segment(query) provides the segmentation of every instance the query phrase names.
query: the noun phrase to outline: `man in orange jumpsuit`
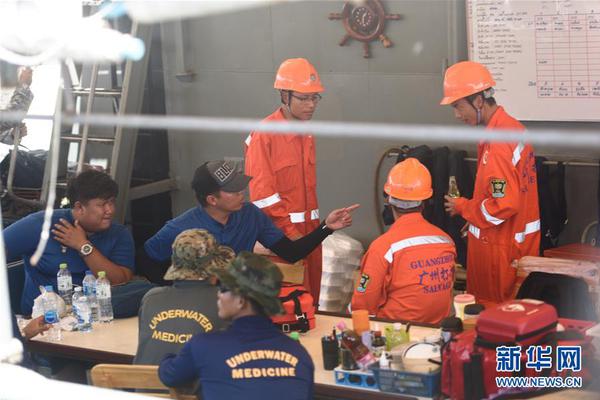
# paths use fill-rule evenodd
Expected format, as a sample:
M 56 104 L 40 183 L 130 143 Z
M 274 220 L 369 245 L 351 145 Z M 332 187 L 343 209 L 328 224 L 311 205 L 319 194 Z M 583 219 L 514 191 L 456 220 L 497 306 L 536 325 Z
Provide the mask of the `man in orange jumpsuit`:
M 454 268 L 456 253 L 454 242 L 445 232 L 425 220 L 422 215 L 423 201 L 432 196 L 431 176 L 427 168 L 414 158 L 409 158 L 392 168 L 383 190 L 389 195 L 388 202 L 391 207 L 395 221 L 389 230 L 372 243 L 362 260 L 360 281 L 352 297 L 352 310 L 365 309 L 372 315 L 384 318 L 437 324 L 449 314 L 452 303 L 452 293 L 454 278 Z
M 475 295 L 478 302 L 489 306 L 509 299 L 513 293 L 517 270 L 511 266 L 511 261 L 527 255 L 539 255 L 540 227 L 537 182 L 533 147 L 523 143 L 491 143 L 483 141 L 478 146 L 478 162 L 473 199 L 446 197 L 446 210 L 452 215 L 460 214 L 468 223 L 467 280 L 467 291 Z M 444 82 L 444 96 L 441 105 L 453 105 L 455 117 L 468 125 L 485 127 L 489 130 L 525 130 L 520 122 L 508 115 L 502 107 L 497 105 L 493 97 L 495 82 L 486 67 L 476 62 L 466 61 L 451 66 L 446 72 Z
M 314 230 L 320 223 L 316 189 L 316 174 L 315 143 L 312 135 L 290 134 L 275 134 L 253 131 L 246 140 L 246 149 L 245 170 L 247 175 L 252 176 L 249 186 L 250 200 L 267 214 L 289 239 L 295 240 Z M 316 69 L 306 59 L 298 58 L 285 60 L 278 69 L 274 86 L 280 93 L 282 105 L 263 121 L 306 121 L 311 119 L 324 90 Z M 305 260 L 307 268 L 305 272 L 304 284 L 313 296 L 316 305 L 319 298 L 322 267 L 322 249 L 319 245 Z

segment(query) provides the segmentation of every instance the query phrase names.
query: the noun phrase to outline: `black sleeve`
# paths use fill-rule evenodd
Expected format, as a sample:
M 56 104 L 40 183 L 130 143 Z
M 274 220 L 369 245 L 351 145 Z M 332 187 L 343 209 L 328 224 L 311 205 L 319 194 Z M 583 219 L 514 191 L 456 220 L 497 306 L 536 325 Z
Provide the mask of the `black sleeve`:
M 292 241 L 285 236 L 269 248 L 272 251 L 277 255 L 287 261 L 293 263 L 306 257 L 310 253 L 328 236 L 334 231 L 326 227 L 325 222 L 322 222 L 317 228 L 310 233 L 299 239 Z
M 170 259 L 160 262 L 154 260 L 147 255 L 143 245 L 137 249 L 135 257 L 135 274 L 146 277 L 150 282 L 159 284 L 160 285 L 168 285 L 171 283 L 164 280 L 163 277 L 170 265 Z

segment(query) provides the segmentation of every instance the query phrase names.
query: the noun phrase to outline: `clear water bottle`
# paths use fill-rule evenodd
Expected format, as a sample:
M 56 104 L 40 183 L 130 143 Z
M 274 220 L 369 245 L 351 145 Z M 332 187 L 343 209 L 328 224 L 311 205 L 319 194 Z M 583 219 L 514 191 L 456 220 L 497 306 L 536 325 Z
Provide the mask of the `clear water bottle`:
M 58 293 L 63 299 L 68 310 L 72 303 L 73 287 L 71 274 L 68 269 L 66 262 L 59 265 L 59 270 L 57 275 L 57 279 Z
M 80 300 L 84 296 L 82 287 L 74 287 L 74 293 L 72 297 L 72 315 L 76 318 L 77 322 L 77 329 L 80 330 L 82 321 L 81 315 L 79 309 L 81 307 Z M 89 310 L 89 304 L 87 304 L 87 297 L 86 300 L 86 306 L 88 310 L 91 318 L 91 310 Z
M 73 304 L 74 304 L 76 299 L 79 297 L 83 296 L 83 288 L 80 286 L 75 286 L 73 290 L 72 303 Z
M 92 313 L 92 321 L 97 323 L 98 319 L 98 304 L 96 296 L 96 280 L 92 272 L 89 270 L 85 272 L 85 277 L 82 282 L 83 288 L 83 294 L 88 298 L 88 302 L 90 305 Z
M 109 322 L 113 320 L 113 312 L 111 300 L 111 290 L 110 281 L 106 277 L 105 271 L 99 271 L 98 274 L 98 278 L 96 282 L 96 295 L 99 307 L 99 322 Z
M 73 296 L 73 308 L 75 311 L 75 315 L 77 319 L 77 327 L 79 331 L 84 332 L 90 332 L 92 329 L 92 313 L 90 305 L 87 297 L 82 294 L 81 288 L 76 288 L 76 295 Z
M 55 341 L 61 341 L 61 330 L 59 324 L 58 304 L 54 295 L 53 287 L 49 285 L 45 287 L 46 292 L 42 297 L 42 304 L 44 313 L 44 317 L 45 323 L 51 325 L 50 329 L 48 331 L 48 336 L 50 340 Z
M 83 296 L 83 294 L 82 287 L 78 286 L 74 288 L 72 299 L 72 313 L 77 319 L 77 314 L 76 303 L 78 298 Z

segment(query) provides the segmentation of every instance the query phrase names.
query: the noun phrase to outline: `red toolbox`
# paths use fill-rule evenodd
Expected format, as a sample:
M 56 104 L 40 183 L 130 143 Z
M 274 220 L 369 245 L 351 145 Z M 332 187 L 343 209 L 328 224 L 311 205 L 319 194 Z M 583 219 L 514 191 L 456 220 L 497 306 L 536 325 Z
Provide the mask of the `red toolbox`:
M 538 300 L 528 299 L 520 299 L 506 302 L 494 308 L 488 309 L 481 313 L 476 323 L 477 339 L 481 343 L 488 342 L 498 346 L 516 344 L 526 346 L 543 341 L 543 338 L 556 331 L 556 327 L 558 323 L 558 316 L 555 307 Z

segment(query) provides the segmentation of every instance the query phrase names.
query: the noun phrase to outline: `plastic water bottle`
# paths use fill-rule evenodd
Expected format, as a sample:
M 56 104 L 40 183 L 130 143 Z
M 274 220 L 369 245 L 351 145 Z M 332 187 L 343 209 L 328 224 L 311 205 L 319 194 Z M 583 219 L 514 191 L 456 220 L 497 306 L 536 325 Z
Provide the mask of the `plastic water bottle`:
M 54 296 L 53 287 L 49 285 L 45 287 L 46 293 L 42 297 L 42 301 L 44 316 L 45 323 L 51 325 L 50 329 L 48 331 L 49 339 L 53 341 L 61 341 L 61 330 L 59 324 L 58 305 Z
M 84 332 L 90 332 L 92 329 L 92 313 L 90 305 L 87 297 L 82 294 L 81 288 L 76 288 L 76 293 L 73 297 L 73 308 L 75 311 L 75 315 L 77 319 L 77 327 L 79 331 Z
M 77 321 L 77 329 L 84 332 L 91 331 L 92 328 L 91 323 L 91 310 L 88 301 L 87 297 L 84 296 L 82 287 L 74 287 L 74 293 L 72 299 L 72 310 L 73 314 Z M 84 298 L 84 302 L 79 301 L 82 298 Z M 86 324 L 87 321 L 90 324 Z
M 98 278 L 96 282 L 96 295 L 99 307 L 99 322 L 109 322 L 113 320 L 113 312 L 111 300 L 111 290 L 110 281 L 106 277 L 105 271 L 99 271 L 98 274 Z
M 83 291 L 83 295 L 86 296 L 95 295 L 95 292 L 96 280 L 93 274 L 90 270 L 85 271 L 85 276 L 82 282 Z
M 78 306 L 78 330 L 82 332 L 88 332 L 92 331 L 92 310 L 89 303 L 87 296 L 82 296 L 78 298 L 77 308 Z
M 84 278 L 82 283 L 83 287 L 83 294 L 87 297 L 92 313 L 92 321 L 97 323 L 98 319 L 98 304 L 96 296 L 96 280 L 92 272 L 88 270 Z
M 73 289 L 72 303 L 74 304 L 76 299 L 77 298 L 83 296 L 83 290 L 82 286 L 75 286 Z
M 72 302 L 72 313 L 77 319 L 77 314 L 76 303 L 78 299 L 79 298 L 83 296 L 82 287 L 77 286 L 79 287 L 75 287 L 73 292 L 72 299 L 71 304 Z
M 59 265 L 59 270 L 57 276 L 57 280 L 58 292 L 65 302 L 67 309 L 72 305 L 73 286 L 71 273 L 69 271 L 65 262 Z

